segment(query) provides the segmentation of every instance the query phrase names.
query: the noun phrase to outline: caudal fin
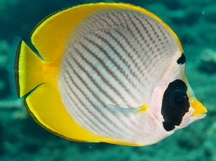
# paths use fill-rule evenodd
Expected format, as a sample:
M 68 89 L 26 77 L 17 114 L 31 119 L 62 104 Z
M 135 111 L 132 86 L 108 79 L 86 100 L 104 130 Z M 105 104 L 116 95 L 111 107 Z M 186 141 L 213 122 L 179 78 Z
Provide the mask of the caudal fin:
M 44 79 L 42 74 L 41 73 L 43 70 L 43 65 L 45 62 L 41 59 L 27 46 L 25 42 L 21 40 L 19 43 L 16 53 L 15 68 L 15 77 L 16 87 L 18 94 L 19 97 L 23 97 L 25 95 L 40 84 L 44 83 Z

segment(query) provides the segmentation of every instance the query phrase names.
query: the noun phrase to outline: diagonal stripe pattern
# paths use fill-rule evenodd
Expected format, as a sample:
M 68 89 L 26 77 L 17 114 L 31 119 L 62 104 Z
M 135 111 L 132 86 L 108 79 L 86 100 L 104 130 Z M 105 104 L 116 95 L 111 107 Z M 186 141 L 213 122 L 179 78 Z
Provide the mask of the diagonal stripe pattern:
M 61 63 L 60 71 L 58 79 L 61 96 L 66 109 L 70 114 L 79 124 L 87 129 L 91 132 L 98 135 L 119 139 L 129 140 L 137 138 L 144 135 L 145 131 L 142 127 L 148 126 L 150 118 L 141 121 L 136 115 L 135 109 L 145 104 L 149 105 L 152 90 L 157 84 L 168 67 L 169 63 L 173 58 L 174 53 L 178 50 L 178 45 L 172 34 L 159 22 L 149 16 L 134 10 L 124 9 L 104 9 L 92 13 L 88 17 L 81 21 L 76 30 L 72 36 L 63 56 Z M 151 113 L 150 109 L 146 110 L 146 116 L 149 117 L 147 113 Z

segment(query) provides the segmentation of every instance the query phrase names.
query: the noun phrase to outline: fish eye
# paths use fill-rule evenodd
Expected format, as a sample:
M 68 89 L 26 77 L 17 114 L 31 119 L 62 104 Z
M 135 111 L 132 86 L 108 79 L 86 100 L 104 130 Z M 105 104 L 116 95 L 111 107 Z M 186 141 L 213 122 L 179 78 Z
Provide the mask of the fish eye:
M 181 108 L 185 107 L 185 106 L 187 103 L 187 97 L 185 93 L 180 90 L 176 90 L 172 92 L 169 97 L 169 103 L 170 103 L 172 107 L 177 108 Z
M 168 86 L 164 93 L 163 98 L 162 104 L 161 113 L 162 114 L 164 119 L 163 124 L 163 126 L 166 131 L 170 131 L 174 129 L 175 127 L 180 125 L 184 116 L 186 112 L 188 112 L 190 107 L 188 95 L 187 97 L 187 86 L 185 82 L 179 79 L 177 79 L 167 85 Z

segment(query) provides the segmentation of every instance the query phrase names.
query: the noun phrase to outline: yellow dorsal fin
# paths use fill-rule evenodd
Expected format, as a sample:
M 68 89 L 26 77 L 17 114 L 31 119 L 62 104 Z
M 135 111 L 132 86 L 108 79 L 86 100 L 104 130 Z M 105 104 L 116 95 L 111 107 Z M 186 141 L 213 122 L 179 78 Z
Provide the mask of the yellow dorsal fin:
M 48 62 L 52 62 L 56 60 L 59 60 L 64 52 L 65 47 L 67 47 L 68 38 L 72 35 L 77 25 L 81 21 L 88 16 L 93 12 L 101 9 L 112 8 L 116 8 L 133 9 L 139 11 L 148 15 L 154 18 L 164 25 L 168 30 L 172 33 L 179 43 L 180 47 L 181 46 L 179 41 L 177 37 L 171 29 L 156 16 L 148 11 L 140 7 L 135 6 L 130 4 L 118 3 L 107 3 L 101 2 L 103 3 L 97 3 L 93 4 L 93 3 L 82 5 L 80 5 L 62 10 L 47 17 L 38 24 L 32 32 L 31 40 L 34 45 L 44 60 Z

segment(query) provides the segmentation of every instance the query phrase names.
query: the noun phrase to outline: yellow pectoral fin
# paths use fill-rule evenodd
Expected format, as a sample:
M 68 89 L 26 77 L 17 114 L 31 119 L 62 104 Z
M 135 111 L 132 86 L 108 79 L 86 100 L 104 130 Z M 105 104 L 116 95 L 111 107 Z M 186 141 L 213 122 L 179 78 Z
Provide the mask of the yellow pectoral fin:
M 137 108 L 140 109 L 136 112 L 141 112 L 147 110 L 148 108 L 148 106 L 147 105 L 143 105 Z
M 27 96 L 26 101 L 27 107 L 30 113 L 35 120 L 35 121 L 48 130 L 58 135 L 71 140 L 81 141 L 92 142 L 100 142 L 119 143 L 119 141 L 107 137 L 99 136 L 93 134 L 83 127 L 80 126 L 70 115 L 67 111 L 62 102 L 61 99 L 60 95 L 57 88 L 55 86 L 48 84 L 42 84 L 39 86 Z M 124 144 L 131 144 L 129 143 L 121 143 Z

